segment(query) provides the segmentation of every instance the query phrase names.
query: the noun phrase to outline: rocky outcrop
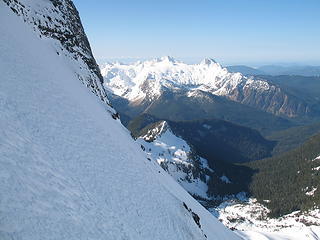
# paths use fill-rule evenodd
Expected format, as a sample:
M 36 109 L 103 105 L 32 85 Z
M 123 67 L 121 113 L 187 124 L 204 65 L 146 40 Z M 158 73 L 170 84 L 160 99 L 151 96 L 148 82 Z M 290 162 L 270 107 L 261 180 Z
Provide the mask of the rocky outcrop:
M 102 77 L 98 66 L 93 56 L 89 42 L 82 26 L 79 14 L 72 1 L 70 0 L 57 0 L 39 1 L 17 0 L 3 0 L 11 9 L 15 13 L 19 16 L 32 27 L 34 31 L 38 33 L 40 38 L 48 38 L 56 40 L 53 45 L 57 50 L 57 54 L 63 54 L 78 62 L 75 71 L 80 81 L 85 84 L 88 88 L 102 100 L 108 103 L 105 91 L 102 85 L 103 78 Z
M 268 88 L 262 90 L 258 88 L 254 88 L 251 86 L 246 85 L 242 87 L 238 87 L 231 91 L 227 97 L 232 100 L 273 114 L 278 116 L 282 116 L 292 118 L 304 116 L 308 116 L 311 112 L 310 107 L 307 102 L 295 96 L 291 95 L 287 93 L 281 88 L 274 85 L 268 84 Z

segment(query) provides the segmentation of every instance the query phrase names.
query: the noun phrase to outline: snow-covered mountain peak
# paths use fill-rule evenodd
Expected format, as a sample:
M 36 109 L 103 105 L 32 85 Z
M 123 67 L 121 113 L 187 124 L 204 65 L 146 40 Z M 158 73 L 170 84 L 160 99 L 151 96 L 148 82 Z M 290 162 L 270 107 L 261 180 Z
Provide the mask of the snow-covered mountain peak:
M 255 85 L 256 89 L 260 84 L 265 89 L 266 82 L 256 82 L 255 79 L 249 79 L 240 73 L 231 73 L 226 69 L 212 59 L 206 58 L 199 64 L 187 64 L 167 56 L 157 59 L 127 65 L 121 64 L 106 64 L 102 69 L 102 74 L 104 78 L 104 86 L 114 94 L 125 98 L 131 101 L 143 100 L 144 99 L 151 100 L 156 99 L 160 96 L 164 89 L 185 89 L 189 90 L 200 89 L 217 95 L 228 96 L 237 88 L 246 86 Z
M 158 60 L 156 61 L 161 62 L 168 62 L 175 63 L 176 61 L 176 59 L 170 56 L 164 56 L 156 59 Z
M 214 172 L 208 165 L 207 160 L 198 156 L 193 152 L 192 148 L 185 140 L 174 133 L 166 121 L 160 121 L 148 127 L 148 132 L 136 140 L 141 144 L 142 149 L 146 152 L 148 159 L 156 162 L 165 170 L 182 186 L 190 193 L 195 196 L 201 197 L 203 199 L 213 199 L 214 197 L 208 195 L 208 184 L 210 177 Z
M 217 64 L 217 63 L 214 59 L 210 58 L 204 58 L 201 62 L 200 64 L 204 65 Z

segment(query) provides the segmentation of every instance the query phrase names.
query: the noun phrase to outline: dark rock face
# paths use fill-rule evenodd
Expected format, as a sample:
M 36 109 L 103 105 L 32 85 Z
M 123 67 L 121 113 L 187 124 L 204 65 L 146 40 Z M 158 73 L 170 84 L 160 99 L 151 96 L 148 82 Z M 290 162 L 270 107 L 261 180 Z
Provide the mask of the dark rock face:
M 79 14 L 71 0 L 52 0 L 45 2 L 33 3 L 26 0 L 3 0 L 11 9 L 15 13 L 21 17 L 26 22 L 37 32 L 43 37 L 51 38 L 59 41 L 61 45 L 61 51 L 57 52 L 57 55 L 61 53 L 69 56 L 78 61 L 82 60 L 87 70 L 82 69 L 81 74 L 77 73 L 79 80 L 83 83 L 95 94 L 103 101 L 108 102 L 104 88 L 102 86 L 103 79 L 98 66 L 93 56 L 90 45 L 82 25 Z

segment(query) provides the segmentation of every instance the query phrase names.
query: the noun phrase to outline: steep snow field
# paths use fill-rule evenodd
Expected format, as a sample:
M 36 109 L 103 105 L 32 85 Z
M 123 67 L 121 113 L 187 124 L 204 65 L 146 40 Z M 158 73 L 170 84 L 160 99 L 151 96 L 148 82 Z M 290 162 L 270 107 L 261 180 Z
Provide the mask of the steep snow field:
M 198 239 L 240 239 L 234 233 L 226 228 L 190 196 L 155 163 L 148 161 L 138 145 L 131 140 L 130 135 L 118 120 L 112 119 L 105 104 L 81 84 L 74 72 L 79 67 L 67 57 L 57 54 L 54 40 L 40 38 L 2 2 L 0 2 L 0 79 L 0 236 L 0 240 L 13 239 L 69 239 Z M 195 216 L 199 216 L 199 227 L 195 220 Z

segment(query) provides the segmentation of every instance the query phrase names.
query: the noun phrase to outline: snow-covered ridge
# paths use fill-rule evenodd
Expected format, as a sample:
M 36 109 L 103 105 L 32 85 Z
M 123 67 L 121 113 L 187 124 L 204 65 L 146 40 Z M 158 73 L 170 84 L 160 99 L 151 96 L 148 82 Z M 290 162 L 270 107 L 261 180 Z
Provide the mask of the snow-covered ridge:
M 312 161 L 320 160 L 320 156 L 319 156 L 317 157 Z
M 104 84 L 107 89 L 113 93 L 133 101 L 146 98 L 151 99 L 157 98 L 161 93 L 162 88 L 179 89 L 183 88 L 192 91 L 199 89 L 200 90 L 210 92 L 216 95 L 227 96 L 231 94 L 237 87 L 245 88 L 250 87 L 263 91 L 268 90 L 271 86 L 265 81 L 245 77 L 240 73 L 230 73 L 218 63 L 211 59 L 205 59 L 198 64 L 187 64 L 168 56 L 147 61 L 130 64 L 114 63 L 108 63 L 102 66 L 101 72 L 104 78 Z
M 148 158 L 156 162 L 165 170 L 185 189 L 191 194 L 202 199 L 211 200 L 216 198 L 218 196 L 209 196 L 207 192 L 208 190 L 208 183 L 212 175 L 216 173 L 208 165 L 207 160 L 196 155 L 188 143 L 180 137 L 175 135 L 166 121 L 161 121 L 147 131 L 147 133 L 137 139 L 138 143 L 140 143 Z M 230 180 L 224 175 L 216 178 L 223 182 L 230 183 Z

